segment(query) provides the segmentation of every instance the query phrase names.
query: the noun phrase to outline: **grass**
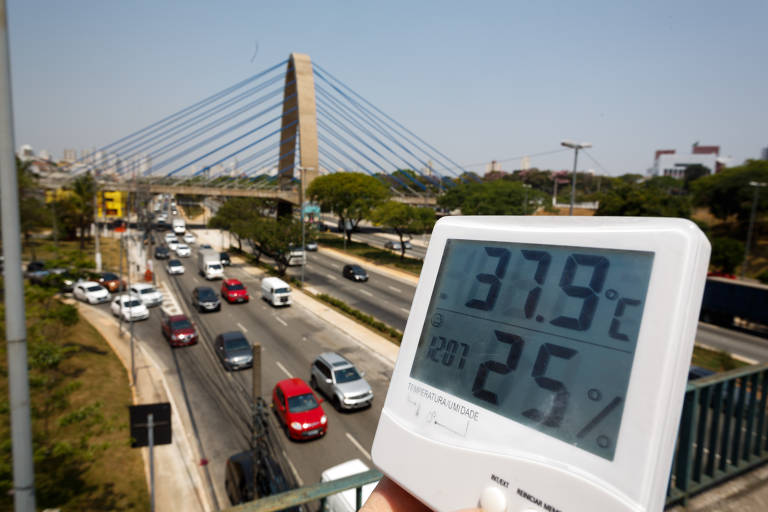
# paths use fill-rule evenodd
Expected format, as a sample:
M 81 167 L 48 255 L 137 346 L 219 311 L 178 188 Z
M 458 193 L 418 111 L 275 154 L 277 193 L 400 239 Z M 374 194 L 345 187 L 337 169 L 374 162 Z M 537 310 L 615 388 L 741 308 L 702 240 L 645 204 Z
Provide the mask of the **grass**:
M 353 241 L 346 244 L 346 253 L 352 255 L 366 259 L 377 265 L 381 265 L 390 267 L 408 272 L 418 277 L 420 274 L 423 262 L 417 259 L 407 257 L 401 260 L 400 256 L 392 251 L 375 248 L 363 243 Z M 325 233 L 321 233 L 318 237 L 318 243 L 326 247 L 344 251 L 344 242 L 342 237 L 336 235 Z
M 141 452 L 130 447 L 128 408 L 132 401 L 127 372 L 100 334 L 88 323 L 81 319 L 73 326 L 49 323 L 38 332 L 36 328 L 51 319 L 45 317 L 46 313 L 63 307 L 56 299 L 38 297 L 28 310 L 31 399 L 35 445 L 36 491 L 38 508 L 56 507 L 65 510 L 116 510 L 125 511 L 149 509 L 149 498 Z M 8 389 L 5 340 L 3 334 L 0 349 L 0 393 L 3 399 L 0 415 L 0 440 L 10 440 L 9 426 Z M 50 353 L 60 350 L 64 356 L 55 368 L 42 369 L 33 362 L 38 360 L 41 346 Z M 12 497 L 4 493 L 0 498 L 0 509 L 11 509 Z M 4 451 L 1 466 L 9 467 L 11 453 Z M 49 416 L 40 412 L 46 410 L 46 401 L 53 404 Z M 45 300 L 49 301 L 46 308 L 39 304 Z M 3 473 L 3 485 L 8 481 Z
M 59 241 L 58 246 L 51 240 L 32 239 L 31 243 L 22 245 L 22 259 L 26 261 L 38 260 L 43 261 L 75 258 L 84 255 L 90 260 L 90 267 L 94 267 L 95 246 L 92 239 L 87 240 L 83 251 L 80 250 L 80 243 L 76 240 Z M 119 259 L 120 241 L 116 234 L 115 238 L 107 237 L 100 237 L 100 249 L 102 256 L 102 270 L 119 272 Z M 122 263 L 125 265 L 125 258 Z
M 742 367 L 748 365 L 748 363 L 735 359 L 731 355 L 724 351 L 713 350 L 697 346 L 695 345 L 691 364 L 712 370 L 716 372 L 720 372 Z
M 389 340 L 399 346 L 402 340 L 402 333 L 369 315 L 351 307 L 341 300 L 326 294 L 318 294 L 314 296 L 330 305 L 355 320 L 389 338 Z

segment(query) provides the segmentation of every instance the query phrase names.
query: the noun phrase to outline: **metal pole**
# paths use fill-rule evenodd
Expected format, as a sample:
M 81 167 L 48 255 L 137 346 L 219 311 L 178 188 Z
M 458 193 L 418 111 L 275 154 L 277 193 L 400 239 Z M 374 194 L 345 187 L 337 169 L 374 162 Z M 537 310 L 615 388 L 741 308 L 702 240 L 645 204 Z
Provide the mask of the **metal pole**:
M 6 0 L 0 0 L 0 109 L 0 204 L 2 220 L 2 234 L 4 263 L 4 293 L 11 428 L 14 508 L 18 512 L 35 512 L 33 453 L 27 354 L 24 292 L 22 272 L 20 220 L 17 173 L 14 152 L 13 119 Z
M 577 161 L 579 148 L 578 146 L 574 148 L 574 163 L 572 177 L 570 202 L 569 215 L 572 216 L 574 207 L 575 199 L 575 195 L 576 177 Z
M 131 368 L 132 384 L 136 387 L 136 375 L 134 351 L 134 320 L 132 316 L 132 308 L 129 306 L 130 328 L 130 341 L 131 363 Z M 131 268 L 130 249 L 126 246 L 126 258 L 128 286 L 128 290 L 130 290 L 131 284 Z M 129 292 L 129 298 L 131 298 L 130 291 Z M 129 245 L 131 240 L 129 236 Z
M 740 277 L 743 279 L 747 270 L 748 256 L 750 251 L 752 236 L 758 201 L 758 192 L 760 187 L 764 187 L 768 184 L 760 182 L 750 182 L 749 185 L 754 187 L 754 192 L 749 224 L 744 258 L 742 265 Z
M 125 242 L 124 241 L 124 232 L 120 233 L 119 250 L 119 272 L 120 284 L 123 280 L 123 262 Z M 123 327 L 122 326 L 123 321 L 122 308 L 122 304 L 120 308 L 119 323 L 119 333 L 122 334 Z
M 300 175 L 300 210 L 301 232 L 302 261 L 301 270 L 301 285 L 304 286 L 306 257 L 305 248 L 305 236 L 304 213 L 304 203 L 305 167 L 299 167 Z
M 93 201 L 94 228 L 95 234 L 94 238 L 95 246 L 95 264 L 97 273 L 102 271 L 102 256 L 100 250 L 100 234 L 99 230 L 98 217 L 98 202 L 99 190 L 97 185 L 96 188 Z
M 154 439 L 154 429 L 153 414 L 149 413 L 147 420 L 148 435 L 149 457 L 150 461 L 149 465 L 150 467 L 150 499 L 151 511 L 154 512 L 155 508 L 155 496 L 154 473 L 154 461 L 153 457 Z

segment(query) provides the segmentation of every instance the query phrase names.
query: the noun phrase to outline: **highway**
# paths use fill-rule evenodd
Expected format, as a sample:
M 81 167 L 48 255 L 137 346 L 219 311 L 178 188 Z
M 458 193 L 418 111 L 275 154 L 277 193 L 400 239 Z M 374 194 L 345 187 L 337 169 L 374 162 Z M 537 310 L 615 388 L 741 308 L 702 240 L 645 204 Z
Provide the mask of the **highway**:
M 392 369 L 391 364 L 366 350 L 355 340 L 326 321 L 298 305 L 276 309 L 260 299 L 259 280 L 236 264 L 226 270 L 225 276 L 243 281 L 252 297 L 249 303 L 234 305 L 223 302 L 221 312 L 202 314 L 190 310 L 189 301 L 194 286 L 210 285 L 218 292 L 221 281 L 207 282 L 196 273 L 195 251 L 191 257 L 182 259 L 187 272 L 179 276 L 167 276 L 163 261 L 156 262 L 158 284 L 163 291 L 174 293 L 175 299 L 166 300 L 163 307 L 183 310 L 197 326 L 201 341 L 195 346 L 171 349 L 160 332 L 160 310 L 153 307 L 149 320 L 134 324 L 136 338 L 161 366 L 169 378 L 175 396 L 184 396 L 190 409 L 219 507 L 229 505 L 224 488 L 224 468 L 227 457 L 249 448 L 251 416 L 250 409 L 251 371 L 226 372 L 212 349 L 213 338 L 222 331 L 241 330 L 252 343 L 257 342 L 262 345 L 262 397 L 271 404 L 271 391 L 276 381 L 295 376 L 308 380 L 310 365 L 317 354 L 329 350 L 341 353 L 364 371 L 376 395 L 370 408 L 352 412 L 338 413 L 327 401 L 322 404 L 328 418 L 328 433 L 324 438 L 303 442 L 289 441 L 281 431 L 277 435 L 300 485 L 318 482 L 323 469 L 357 457 L 370 465 L 370 449 Z M 95 306 L 109 313 L 108 304 Z
M 289 441 L 283 432 L 278 431 L 276 437 L 300 485 L 318 482 L 323 469 L 357 457 L 370 465 L 370 449 L 392 370 L 391 364 L 362 346 L 354 339 L 311 311 L 297 304 L 277 310 L 260 299 L 259 287 L 260 279 L 236 263 L 225 271 L 226 276 L 240 279 L 249 289 L 251 302 L 239 305 L 222 304 L 221 312 L 205 314 L 190 311 L 189 300 L 194 286 L 209 285 L 218 292 L 220 281 L 207 282 L 196 273 L 196 246 L 191 257 L 183 259 L 187 272 L 180 276 L 167 276 L 164 261 L 156 261 L 158 284 L 168 295 L 173 295 L 163 307 L 182 310 L 196 323 L 201 338 L 198 345 L 171 350 L 160 332 L 159 310 L 154 308 L 149 320 L 135 324 L 136 338 L 161 366 L 169 379 L 174 396 L 184 398 L 190 411 L 203 456 L 208 460 L 207 471 L 219 508 L 229 505 L 224 488 L 224 468 L 227 457 L 249 448 L 251 418 L 250 407 L 251 371 L 226 372 L 212 350 L 212 339 L 219 333 L 231 330 L 241 330 L 251 342 L 259 342 L 262 347 L 262 397 L 271 404 L 271 389 L 278 380 L 294 376 L 308 380 L 310 364 L 317 354 L 329 350 L 343 354 L 363 370 L 375 393 L 373 406 L 365 410 L 341 413 L 336 411 L 326 402 L 323 406 L 330 420 L 326 438 L 304 442 Z M 305 270 L 306 285 L 343 300 L 350 305 L 402 330 L 406 322 L 415 287 L 405 279 L 398 279 L 366 266 L 370 279 L 365 283 L 356 283 L 342 277 L 341 269 L 346 260 L 331 251 L 307 252 L 308 261 Z M 724 350 L 755 361 L 768 361 L 768 343 L 764 339 L 699 323 L 697 343 Z M 295 267 L 289 271 L 297 277 L 300 269 Z M 108 312 L 108 305 L 96 306 Z

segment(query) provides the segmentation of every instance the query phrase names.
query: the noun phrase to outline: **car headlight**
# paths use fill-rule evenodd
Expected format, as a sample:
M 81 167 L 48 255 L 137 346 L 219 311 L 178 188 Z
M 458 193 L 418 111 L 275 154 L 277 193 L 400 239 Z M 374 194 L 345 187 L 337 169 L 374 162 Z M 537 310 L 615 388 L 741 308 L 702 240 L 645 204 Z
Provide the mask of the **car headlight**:
M 290 425 L 293 430 L 301 430 L 302 428 L 302 424 L 294 421 Z
M 325 415 L 323 415 L 320 420 L 320 422 L 323 426 L 324 425 L 327 423 L 327 416 Z

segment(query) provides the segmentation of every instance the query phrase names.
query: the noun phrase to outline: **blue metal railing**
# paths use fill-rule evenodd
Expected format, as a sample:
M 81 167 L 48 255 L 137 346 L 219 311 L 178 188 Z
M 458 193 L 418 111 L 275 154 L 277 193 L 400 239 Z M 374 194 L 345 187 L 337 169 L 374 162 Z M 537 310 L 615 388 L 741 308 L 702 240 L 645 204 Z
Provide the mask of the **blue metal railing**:
M 668 490 L 667 505 L 686 502 L 689 497 L 768 460 L 768 445 L 766 407 L 768 395 L 768 364 L 751 366 L 713 375 L 690 382 L 687 387 Z
M 669 485 L 666 505 L 685 503 L 689 497 L 768 460 L 768 416 L 766 412 L 768 393 L 768 364 L 746 367 L 713 375 L 690 382 L 687 386 Z M 227 509 L 232 511 L 271 512 L 308 503 L 353 488 L 357 489 L 357 510 L 361 505 L 361 486 L 379 480 L 382 475 L 376 469 L 334 481 L 314 484 Z

